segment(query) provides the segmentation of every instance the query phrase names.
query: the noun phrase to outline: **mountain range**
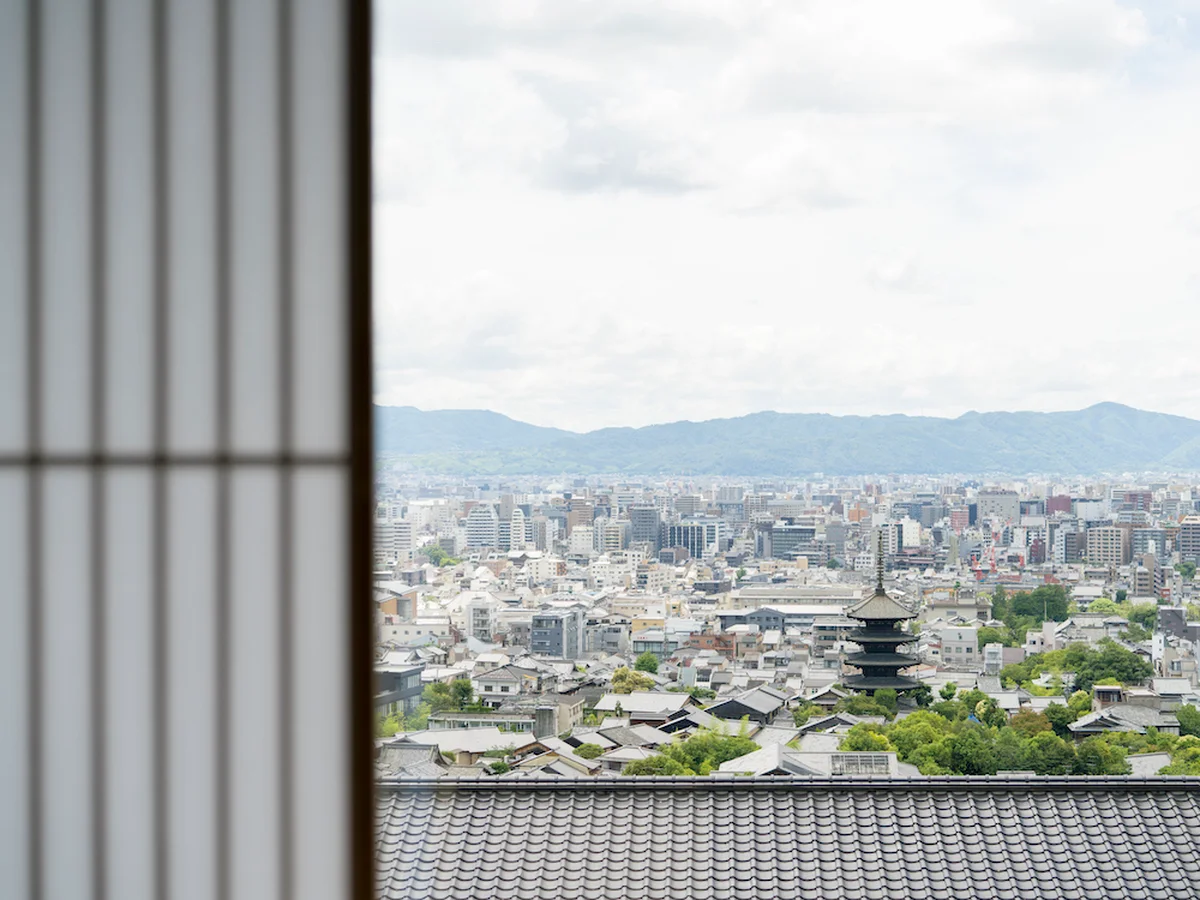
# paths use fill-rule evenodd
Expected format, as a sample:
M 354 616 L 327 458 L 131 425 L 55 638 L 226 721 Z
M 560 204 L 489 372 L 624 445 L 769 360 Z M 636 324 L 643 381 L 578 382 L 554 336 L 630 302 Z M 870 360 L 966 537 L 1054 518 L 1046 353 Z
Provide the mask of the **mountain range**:
M 682 421 L 635 428 L 608 428 L 582 433 L 532 425 L 486 410 L 420 410 L 414 407 L 375 407 L 376 451 L 402 470 L 455 476 L 626 473 L 760 476 L 824 474 L 1045 473 L 1078 474 L 1200 470 L 1200 421 L 1111 403 L 1101 403 L 1081 410 L 1060 412 L 968 412 L 954 419 L 902 415 L 844 416 L 766 412 L 700 422 Z

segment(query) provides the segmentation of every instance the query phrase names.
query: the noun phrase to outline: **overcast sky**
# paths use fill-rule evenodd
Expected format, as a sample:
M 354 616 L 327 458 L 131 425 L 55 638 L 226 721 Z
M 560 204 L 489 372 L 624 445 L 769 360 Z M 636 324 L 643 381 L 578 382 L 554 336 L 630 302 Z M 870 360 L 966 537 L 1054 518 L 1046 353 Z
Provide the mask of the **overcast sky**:
M 377 400 L 433 408 L 488 408 L 533 423 L 576 429 L 734 416 L 756 411 L 957 415 L 969 409 L 1076 409 L 1105 399 L 1200 418 L 1200 0 L 1163 0 L 1141 6 L 1095 0 L 809 2 L 750 0 L 377 0 L 376 126 Z

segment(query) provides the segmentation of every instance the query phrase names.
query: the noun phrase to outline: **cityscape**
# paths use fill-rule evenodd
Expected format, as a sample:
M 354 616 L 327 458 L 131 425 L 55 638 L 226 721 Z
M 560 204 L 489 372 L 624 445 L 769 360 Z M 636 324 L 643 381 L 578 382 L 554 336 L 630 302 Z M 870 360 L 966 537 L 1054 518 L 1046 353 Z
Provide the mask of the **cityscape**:
M 376 480 L 375 542 L 377 774 L 380 779 L 574 778 L 637 775 L 814 777 L 853 774 L 919 778 L 942 775 L 1139 776 L 1200 775 L 1200 584 L 1200 481 L 1193 477 L 1079 479 L 888 475 L 775 479 L 627 477 L 450 478 L 393 471 L 381 463 Z

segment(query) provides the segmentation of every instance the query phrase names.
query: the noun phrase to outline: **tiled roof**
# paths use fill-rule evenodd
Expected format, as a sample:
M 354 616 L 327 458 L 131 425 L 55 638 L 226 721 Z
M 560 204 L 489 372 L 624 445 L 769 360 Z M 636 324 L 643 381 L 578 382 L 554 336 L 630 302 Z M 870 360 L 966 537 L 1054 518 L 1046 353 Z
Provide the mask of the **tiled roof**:
M 1200 791 L 1194 778 L 954 778 L 855 780 L 840 778 L 735 778 L 515 780 L 502 777 L 460 783 L 416 782 L 380 785 L 377 812 L 378 895 L 386 900 L 638 898 L 762 898 L 910 898 L 914 900 L 1029 898 L 1137 898 L 1197 896 L 1194 874 L 1200 866 Z

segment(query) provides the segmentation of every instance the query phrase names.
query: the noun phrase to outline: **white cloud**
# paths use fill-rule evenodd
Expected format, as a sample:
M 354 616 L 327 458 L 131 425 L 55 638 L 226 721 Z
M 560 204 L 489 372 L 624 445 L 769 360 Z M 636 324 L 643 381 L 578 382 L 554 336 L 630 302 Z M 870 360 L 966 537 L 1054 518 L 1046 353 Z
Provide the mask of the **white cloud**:
M 967 409 L 1064 408 L 1109 399 L 1200 417 L 1195 356 L 1200 160 L 1200 2 L 1179 0 L 1142 9 L 1103 0 L 943 0 L 918 3 L 713 0 L 556 2 L 380 0 L 376 84 L 378 398 L 383 402 L 494 409 L 535 422 L 578 428 L 740 414 L 756 410 L 957 414 Z

